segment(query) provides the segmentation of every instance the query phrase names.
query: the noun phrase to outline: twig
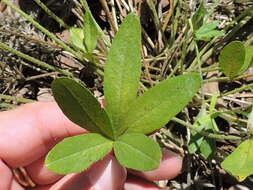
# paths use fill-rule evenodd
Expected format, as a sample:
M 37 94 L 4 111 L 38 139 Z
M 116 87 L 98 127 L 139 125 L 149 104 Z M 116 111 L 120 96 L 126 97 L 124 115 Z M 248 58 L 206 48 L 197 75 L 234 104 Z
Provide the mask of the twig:
M 4 29 L 0 29 L 0 33 L 5 33 L 5 34 L 17 36 L 22 37 L 27 40 L 36 42 L 42 44 L 53 47 L 58 49 L 62 49 L 61 46 L 60 46 L 57 44 L 53 42 L 47 41 L 45 41 L 41 39 L 37 38 L 33 36 L 20 33 L 13 31 L 11 31 L 6 29 L 2 30 Z
M 33 100 L 25 98 L 15 97 L 7 95 L 0 94 L 0 100 L 3 99 L 11 101 L 16 101 L 22 103 L 31 103 L 36 101 L 34 100 Z
M 120 0 L 124 7 L 127 11 L 128 12 L 130 12 L 130 8 L 126 2 L 124 1 L 126 0 Z
M 173 118 L 172 119 L 172 120 L 186 127 L 199 133 L 204 136 L 215 139 L 226 140 L 232 140 L 236 141 L 238 140 L 242 140 L 242 137 L 235 136 L 231 135 L 225 135 L 219 134 L 209 133 L 204 131 L 200 131 L 196 126 L 190 124 L 182 120 L 175 117 Z
M 117 31 L 117 27 L 115 22 L 111 14 L 108 6 L 106 0 L 100 0 L 100 2 L 108 18 L 109 22 L 109 23 L 111 26 L 114 33 L 118 32 Z
M 84 60 L 83 56 L 81 55 L 77 52 L 71 48 L 67 45 L 65 43 L 52 33 L 42 26 L 27 14 L 23 11 L 17 7 L 9 0 L 2 0 L 2 2 L 6 3 L 6 4 L 17 12 L 33 25 L 41 31 L 47 35 L 58 44 L 65 50 L 68 51 L 73 54 L 77 58 L 81 60 Z
M 214 82 L 229 81 L 234 81 L 247 78 L 249 77 L 253 77 L 253 73 L 248 73 L 250 74 L 244 74 L 237 77 L 233 79 L 232 79 L 228 77 L 223 77 L 208 79 L 202 81 L 205 83 Z M 219 68 L 213 68 L 216 70 Z
M 112 17 L 114 21 L 113 23 L 115 24 L 116 30 L 117 32 L 118 30 L 117 18 L 116 15 L 115 4 L 114 0 L 111 0 L 110 3 L 112 7 Z
M 16 55 L 33 63 L 44 68 L 54 71 L 56 71 L 65 75 L 70 76 L 71 76 L 72 78 L 73 74 L 67 71 L 65 71 L 53 66 L 41 61 L 30 56 L 19 51 L 12 48 L 1 42 L 0 43 L 0 48 L 8 51 Z
M 173 1 L 175 0 L 170 0 L 170 8 L 168 13 L 164 20 L 163 27 L 162 25 L 162 30 L 165 31 L 168 24 L 173 14 L 174 9 L 176 6 L 178 2 L 178 0 Z
M 227 92 L 223 94 L 221 94 L 217 97 L 219 98 L 230 95 L 230 94 L 234 94 L 242 91 L 253 87 L 253 83 L 251 84 L 249 84 L 244 86 L 231 91 Z
M 147 3 L 149 7 L 152 12 L 154 18 L 154 22 L 158 33 L 160 30 L 162 37 L 162 38 L 165 44 L 167 41 L 167 40 L 162 29 L 162 25 L 159 19 L 155 6 L 152 0 L 147 0 Z
M 63 20 L 54 13 L 43 3 L 39 0 L 34 0 L 42 9 L 56 21 L 62 26 L 67 29 L 71 28 L 70 27 L 70 26 L 66 24 Z
M 41 78 L 55 75 L 59 74 L 59 72 L 50 72 L 52 73 L 47 73 L 34 76 L 28 77 L 25 79 L 26 81 L 35 80 Z

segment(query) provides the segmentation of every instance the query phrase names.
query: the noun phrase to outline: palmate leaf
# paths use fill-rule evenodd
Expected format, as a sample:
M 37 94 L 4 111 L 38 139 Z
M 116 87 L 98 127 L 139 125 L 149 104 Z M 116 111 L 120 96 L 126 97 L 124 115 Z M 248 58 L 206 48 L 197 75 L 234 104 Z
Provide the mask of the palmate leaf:
M 192 154 L 198 151 L 200 152 L 205 159 L 211 159 L 216 151 L 216 141 L 213 139 L 203 136 L 199 133 L 195 131 L 191 131 L 191 137 L 188 148 L 189 152 Z M 208 114 L 207 115 L 206 110 L 201 110 L 201 111 L 197 117 L 198 117 L 198 119 L 194 124 L 194 125 L 198 131 L 212 132 L 215 130 L 215 126 L 213 125 L 216 125 L 214 118 L 218 116 L 220 114 L 217 112 L 212 114 Z
M 114 143 L 114 152 L 117 159 L 120 163 L 122 165 L 128 168 L 145 171 L 152 170 L 158 168 L 161 160 L 162 155 L 161 152 L 159 145 L 154 141 L 150 138 L 142 134 L 136 133 L 130 133 L 120 136 Z
M 195 36 L 196 40 L 200 40 L 209 41 L 211 38 L 216 37 L 223 35 L 225 34 L 223 33 L 225 32 L 214 29 L 219 25 L 219 22 L 217 21 L 213 21 L 213 22 L 205 24 L 198 29 L 195 33 Z
M 149 134 L 155 130 L 160 128 L 164 125 L 174 116 L 182 110 L 188 103 L 192 98 L 200 86 L 201 84 L 201 79 L 198 73 L 192 73 L 172 78 L 164 81 L 152 88 L 136 99 L 130 104 L 130 108 L 127 113 L 121 125 L 121 133 L 125 132 L 130 133 L 140 133 Z
M 233 153 L 228 156 L 221 164 L 222 168 L 224 169 L 232 175 L 236 177 L 239 181 L 243 181 L 248 176 L 253 174 L 253 153 L 252 149 L 253 145 L 253 141 L 252 139 L 248 139 L 243 142 L 235 149 Z
M 104 88 L 105 98 L 107 105 L 107 110 L 113 122 L 114 127 L 118 130 L 121 126 L 120 122 L 123 117 L 125 117 L 125 113 L 128 109 L 130 101 L 131 102 L 136 98 L 139 85 L 139 81 L 141 70 L 141 55 L 140 51 L 141 45 L 141 31 L 140 22 L 138 16 L 134 14 L 129 14 L 125 19 L 121 25 L 119 30 L 116 35 L 114 39 L 106 61 L 104 81 Z
M 73 80 L 68 78 L 63 77 L 54 80 L 52 84 L 52 88 L 54 97 L 57 103 L 65 115 L 72 121 L 82 127 L 90 131 L 90 132 L 101 133 L 107 136 L 107 137 L 114 138 L 114 132 L 109 118 L 105 110 L 101 108 L 100 104 L 90 91 L 83 86 L 79 83 Z
M 86 169 L 93 163 L 101 159 L 112 150 L 113 142 L 99 134 L 91 133 L 89 134 L 85 134 L 72 137 L 66 138 L 61 142 L 56 145 L 48 154 L 45 161 L 46 166 L 51 170 L 57 173 L 62 174 L 66 174 L 71 173 L 80 172 Z

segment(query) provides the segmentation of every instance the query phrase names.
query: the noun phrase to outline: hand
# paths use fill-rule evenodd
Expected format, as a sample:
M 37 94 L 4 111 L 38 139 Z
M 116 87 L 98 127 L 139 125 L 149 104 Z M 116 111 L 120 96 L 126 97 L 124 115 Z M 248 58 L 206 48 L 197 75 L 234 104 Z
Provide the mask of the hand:
M 168 151 L 164 152 L 163 159 L 159 168 L 153 171 L 146 172 L 128 171 L 128 176 L 126 169 L 119 165 L 115 158 L 111 155 L 106 156 L 104 159 L 94 164 L 87 170 L 83 172 L 64 176 L 56 174 L 48 170 L 44 165 L 44 160 L 47 153 L 57 143 L 66 137 L 82 134 L 88 131 L 74 124 L 66 118 L 55 102 L 49 103 L 35 103 L 23 105 L 16 109 L 0 113 L 0 190 L 25 190 L 16 181 L 13 176 L 10 168 L 24 167 L 31 178 L 37 185 L 33 190 L 103 190 L 119 190 L 123 188 L 125 190 L 143 190 L 148 188 L 150 190 L 160 190 L 152 181 L 155 180 L 170 179 L 179 174 L 182 166 L 182 159 L 175 154 Z

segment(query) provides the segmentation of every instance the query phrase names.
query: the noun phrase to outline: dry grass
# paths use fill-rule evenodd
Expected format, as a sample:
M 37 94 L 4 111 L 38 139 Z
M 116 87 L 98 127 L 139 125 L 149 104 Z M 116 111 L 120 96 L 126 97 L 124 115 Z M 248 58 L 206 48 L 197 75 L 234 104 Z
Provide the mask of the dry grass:
M 95 1 L 90 0 L 88 3 L 97 21 L 111 41 L 114 35 L 123 19 L 129 12 L 136 12 L 140 15 L 143 32 L 142 55 L 143 68 L 141 93 L 166 78 L 192 71 L 200 71 L 193 45 L 193 35 L 188 24 L 188 20 L 196 11 L 199 1 L 187 0 L 162 0 L 158 1 L 146 0 L 111 0 L 109 4 L 106 0 Z M 216 20 L 220 22 L 219 28 L 225 30 L 226 35 L 207 42 L 199 42 L 198 44 L 202 60 L 201 69 L 204 85 L 201 93 L 196 96 L 191 104 L 177 116 L 183 120 L 193 124 L 204 100 L 206 105 L 210 107 L 209 98 L 216 93 L 221 94 L 239 88 L 252 82 L 252 68 L 245 74 L 232 81 L 222 75 L 219 70 L 217 58 L 221 49 L 232 40 L 241 40 L 248 44 L 253 44 L 253 25 L 252 12 L 238 18 L 246 9 L 253 6 L 251 1 L 216 0 L 210 1 L 204 0 L 204 4 L 209 12 L 208 21 Z M 236 180 L 220 168 L 220 161 L 234 149 L 238 142 L 221 140 L 217 141 L 217 152 L 212 160 L 207 161 L 199 154 L 189 155 L 187 149 L 187 144 L 190 139 L 189 130 L 175 122 L 169 122 L 163 129 L 154 136 L 161 145 L 167 148 L 179 153 L 185 157 L 185 163 L 184 170 L 180 176 L 171 181 L 158 182 L 161 186 L 177 189 L 240 189 Z M 0 14 L 0 41 L 5 43 L 11 47 L 56 67 L 72 72 L 75 76 L 83 81 L 91 90 L 102 93 L 102 77 L 91 64 L 70 55 L 64 51 L 53 41 L 36 29 L 15 13 L 7 10 L 1 4 L 0 10 L 5 10 L 4 14 Z M 51 100 L 50 83 L 59 73 L 38 66 L 8 52 L 0 50 L 0 106 L 1 110 L 10 109 L 20 104 L 38 100 Z M 246 135 L 247 115 L 252 108 L 251 104 L 253 95 L 251 88 L 242 91 L 219 98 L 215 106 L 215 110 L 223 113 L 215 119 L 219 128 L 224 134 L 231 134 L 241 136 Z M 62 4 L 55 0 L 49 4 L 45 3 L 51 8 L 65 21 L 73 25 L 82 26 L 83 10 L 79 2 L 75 0 L 70 4 L 64 4 L 65 8 L 72 11 L 63 16 Z M 52 23 L 45 26 L 65 40 L 69 39 L 68 33 L 60 27 L 55 27 L 55 22 L 47 16 L 41 9 L 31 6 L 29 12 L 42 23 Z M 103 42 L 99 42 L 96 54 L 100 61 L 101 69 L 105 61 L 108 49 Z M 240 185 L 252 190 L 252 179 L 250 178 Z

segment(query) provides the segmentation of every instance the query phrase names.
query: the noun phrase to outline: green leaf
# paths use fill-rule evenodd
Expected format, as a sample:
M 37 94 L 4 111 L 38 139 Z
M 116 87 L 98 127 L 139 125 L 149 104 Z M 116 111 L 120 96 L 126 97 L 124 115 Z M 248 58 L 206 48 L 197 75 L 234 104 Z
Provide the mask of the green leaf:
M 114 152 L 118 161 L 120 162 L 120 164 L 128 168 L 145 171 L 152 170 L 153 170 L 159 167 L 162 155 L 161 152 L 159 145 L 154 141 L 150 138 L 142 134 L 136 133 L 130 133 L 120 136 L 114 143 Z
M 214 113 L 215 112 L 215 108 L 217 101 L 219 97 L 219 93 L 216 93 L 212 95 L 210 105 L 209 107 L 210 113 Z
M 129 103 L 133 101 L 137 97 L 137 93 L 139 85 L 139 81 L 141 70 L 141 30 L 139 18 L 134 14 L 129 14 L 125 19 L 121 25 L 120 28 L 113 41 L 112 46 L 109 52 L 105 68 L 104 84 L 105 100 L 106 100 L 108 113 L 112 119 L 114 125 L 116 129 L 120 128 L 121 124 L 120 123 L 121 119 L 125 116 L 125 112 L 129 109 Z
M 246 51 L 246 55 L 245 62 L 250 62 L 250 66 L 248 67 L 252 67 L 253 65 L 253 45 L 251 46 L 249 46 L 245 47 Z
M 102 133 L 110 138 L 114 138 L 114 132 L 111 123 L 107 114 L 105 110 L 101 108 L 101 106 L 97 100 L 90 91 L 83 86 L 77 82 L 71 79 L 62 77 L 54 80 L 52 84 L 52 88 L 54 97 L 59 106 L 65 115 L 72 121 L 82 127 L 92 132 Z
M 249 46 L 245 47 L 245 58 L 244 63 L 239 72 L 239 74 L 241 74 L 248 70 L 248 68 L 252 65 L 253 61 L 253 46 Z
M 91 133 L 89 134 L 85 134 L 72 137 L 66 138 L 61 142 L 56 145 L 48 154 L 46 158 L 45 163 L 46 167 L 55 172 L 61 174 L 67 174 L 71 173 L 80 172 L 88 168 L 92 164 L 102 158 L 111 151 L 113 146 L 113 142 L 99 134 Z
M 205 159 L 211 159 L 214 155 L 216 151 L 216 141 L 213 139 L 206 137 L 203 136 L 199 133 L 195 131 L 191 131 L 191 137 L 188 148 L 190 153 L 192 154 L 198 151 L 199 152 L 200 152 Z M 219 114 L 218 112 L 210 114 L 208 114 L 207 115 L 206 110 L 202 110 L 198 116 L 198 120 L 194 123 L 194 125 L 198 130 L 199 131 L 203 131 L 207 132 L 212 133 L 217 130 L 216 122 L 215 122 L 214 118 L 218 116 Z
M 252 139 L 248 139 L 243 142 L 235 149 L 233 153 L 228 156 L 221 164 L 222 168 L 224 169 L 232 175 L 236 177 L 239 181 L 243 181 L 248 176 L 253 174 L 253 153 L 252 149 L 253 145 L 253 141 Z
M 241 71 L 242 66 L 244 65 L 245 55 L 245 50 L 244 45 L 242 42 L 238 41 L 233 41 L 223 48 L 219 57 L 219 64 L 221 69 L 224 74 L 230 78 L 233 78 L 239 75 Z
M 203 157 L 207 160 L 209 160 L 213 159 L 213 158 L 215 154 L 217 149 L 216 147 L 216 143 L 215 139 L 210 138 L 206 137 L 204 137 L 200 146 L 200 152 Z M 210 122 L 209 126 L 207 124 L 207 127 L 211 127 L 209 128 L 213 127 L 212 125 L 213 121 L 212 120 L 208 121 Z M 209 129 L 205 130 L 206 132 L 213 133 L 213 130 L 212 129 Z
M 191 134 L 190 141 L 188 146 L 188 150 L 190 154 L 193 154 L 197 152 L 200 148 L 202 142 L 204 138 L 201 134 L 194 130 L 191 130 Z M 202 131 L 204 127 L 204 125 L 202 124 L 206 123 L 206 119 L 207 115 L 205 108 L 202 108 L 198 114 L 197 117 L 197 119 L 193 125 L 199 130 L 197 131 Z
M 192 19 L 193 27 L 194 31 L 198 30 L 201 27 L 203 23 L 204 18 L 207 13 L 207 12 L 203 4 L 204 3 L 201 3 L 198 8 L 196 12 L 193 16 Z
M 224 33 L 223 31 L 215 30 L 215 29 L 219 24 L 219 22 L 217 21 L 213 21 L 213 22 L 206 24 L 205 24 L 198 29 L 195 33 L 195 36 L 196 40 L 201 40 L 208 41 L 212 38 L 215 37 L 217 37 L 225 34 Z
M 74 27 L 71 27 L 70 30 L 70 34 L 72 43 L 80 49 L 84 50 L 85 52 L 85 48 L 83 43 L 84 37 L 83 29 Z
M 122 123 L 122 132 L 126 131 L 128 133 L 143 133 L 147 134 L 152 132 L 155 130 L 160 128 L 164 125 L 173 117 L 183 109 L 189 102 L 195 94 L 200 86 L 201 82 L 200 75 L 196 73 L 192 73 L 172 78 L 164 81 L 160 83 L 146 92 L 131 103 L 130 106 L 131 106 L 126 115 Z
M 84 18 L 84 25 L 83 29 L 79 28 L 73 27 L 70 28 L 70 33 L 72 41 L 73 44 L 84 51 L 90 54 L 95 49 L 97 42 L 98 38 L 102 35 L 101 34 L 97 25 L 90 11 L 86 11 Z
M 100 35 L 95 22 L 90 11 L 86 11 L 84 19 L 84 26 L 83 30 L 84 36 L 84 44 L 85 48 L 88 53 L 92 53 L 92 52 L 96 47 L 99 36 Z

